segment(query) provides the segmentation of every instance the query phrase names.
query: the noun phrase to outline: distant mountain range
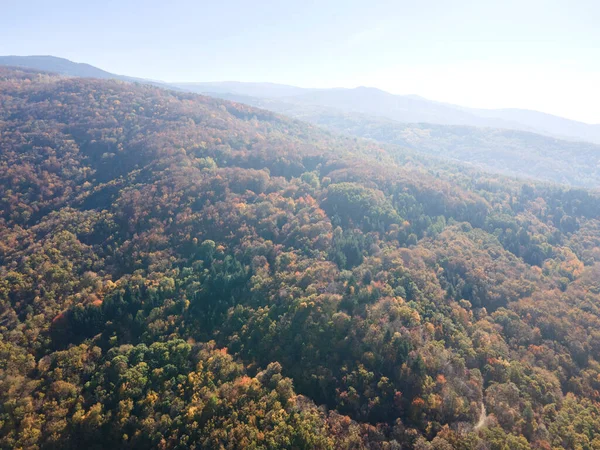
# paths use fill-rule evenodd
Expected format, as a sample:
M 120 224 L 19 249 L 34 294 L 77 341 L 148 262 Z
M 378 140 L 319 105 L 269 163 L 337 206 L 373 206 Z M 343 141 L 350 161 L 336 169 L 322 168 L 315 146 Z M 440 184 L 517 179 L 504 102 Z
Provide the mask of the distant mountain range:
M 416 124 L 403 124 L 383 118 L 366 117 L 356 114 L 335 114 L 322 111 L 310 115 L 304 114 L 303 119 L 338 132 L 398 145 L 415 150 L 421 153 L 473 165 L 487 171 L 581 187 L 594 188 L 600 187 L 600 145 L 592 143 L 564 140 L 529 132 L 516 130 L 466 126 L 462 125 Z
M 311 105 L 332 108 L 345 112 L 360 113 L 378 117 L 383 117 L 405 123 L 428 123 L 444 125 L 457 125 L 509 129 L 533 132 L 558 138 L 591 142 L 600 144 L 600 125 L 592 125 L 540 112 L 520 109 L 475 109 L 432 101 L 416 95 L 394 95 L 376 88 L 362 87 L 350 89 L 341 88 L 335 89 L 304 89 L 283 85 L 256 83 L 180 83 L 174 85 L 182 89 L 205 94 L 220 94 L 227 93 L 246 96 L 275 99 L 297 105 Z
M 381 117 L 353 112 L 344 112 L 335 108 L 289 102 L 284 99 L 268 99 L 232 94 L 212 94 L 213 96 L 269 110 L 315 124 L 336 132 L 408 148 L 419 153 L 475 166 L 486 171 L 587 188 L 600 188 L 600 145 L 588 142 L 559 139 L 546 135 L 513 129 L 481 127 L 462 125 L 444 125 L 432 123 L 405 123 Z M 392 146 L 388 151 L 394 151 Z
M 308 449 L 369 450 L 416 449 L 598 449 L 600 437 L 600 193 L 505 177 L 440 160 L 426 152 L 477 156 L 497 170 L 512 160 L 511 170 L 526 174 L 536 164 L 543 175 L 594 174 L 591 160 L 575 160 L 583 143 L 573 142 L 575 153 L 564 153 L 565 142 L 525 132 L 453 125 L 411 124 L 336 110 L 272 101 L 336 129 L 416 146 L 422 154 L 395 145 L 344 136 L 305 122 L 240 103 L 118 80 L 67 77 L 37 70 L 0 67 L 0 449 L 222 449 Z M 527 146 L 526 138 L 541 143 L 546 155 Z M 457 141 L 462 133 L 473 142 L 470 150 Z
M 199 93 L 247 104 L 301 119 L 338 132 L 398 145 L 426 154 L 474 165 L 490 171 L 577 186 L 596 188 L 600 187 L 600 145 L 600 125 L 591 125 L 535 111 L 512 109 L 487 110 L 469 108 L 432 101 L 415 95 L 402 96 L 391 94 L 375 88 L 361 87 L 353 89 L 309 89 L 272 83 L 216 82 L 170 84 L 113 74 L 92 66 L 50 56 L 0 56 L 0 65 L 26 67 L 76 77 L 111 78 L 152 84 L 167 88 Z
M 362 87 L 351 89 L 309 89 L 272 83 L 250 83 L 231 81 L 221 82 L 165 83 L 114 74 L 87 64 L 73 62 L 66 59 L 52 56 L 0 56 L 0 65 L 26 67 L 53 72 L 69 76 L 103 78 L 114 78 L 130 81 L 144 82 L 193 92 L 209 94 L 232 94 L 263 98 L 274 98 L 295 104 L 312 105 L 334 108 L 346 112 L 354 112 L 387 118 L 405 123 L 428 123 L 446 125 L 459 125 L 511 129 L 532 132 L 565 139 L 586 141 L 600 144 L 600 125 L 592 125 L 563 118 L 540 112 L 517 109 L 474 109 L 432 101 L 415 95 L 394 95 L 376 88 Z
M 181 83 L 171 83 L 171 85 L 187 91 L 199 93 L 233 94 L 266 98 L 284 98 L 302 95 L 315 90 L 274 83 L 258 83 L 229 81 L 223 82 L 203 82 Z
M 0 65 L 19 67 L 24 67 L 58 73 L 63 75 L 77 77 L 88 77 L 105 79 L 110 78 L 122 78 L 121 76 L 110 73 L 88 64 L 73 62 L 67 59 L 50 56 L 0 56 Z
M 176 90 L 180 89 L 162 82 L 116 74 L 108 72 L 94 66 L 84 63 L 77 63 L 64 58 L 40 55 L 41 56 L 14 56 L 0 56 L 0 66 L 22 67 L 60 74 L 65 76 L 74 77 L 94 78 L 105 79 L 117 79 L 130 82 L 140 82 L 155 85 L 161 87 L 168 87 Z

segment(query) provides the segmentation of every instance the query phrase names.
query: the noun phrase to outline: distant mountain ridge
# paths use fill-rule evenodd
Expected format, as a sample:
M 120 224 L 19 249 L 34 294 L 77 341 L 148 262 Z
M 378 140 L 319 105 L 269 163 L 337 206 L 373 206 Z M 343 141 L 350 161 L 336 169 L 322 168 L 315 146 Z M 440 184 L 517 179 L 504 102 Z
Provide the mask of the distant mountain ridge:
M 348 112 L 353 112 L 388 118 L 394 120 L 407 123 L 432 123 L 448 125 L 461 125 L 482 126 L 502 128 L 508 128 L 519 125 L 504 120 L 500 123 L 492 119 L 481 117 L 472 112 L 461 110 L 453 106 L 435 102 L 416 96 L 406 96 L 394 95 L 376 88 L 358 87 L 354 89 L 344 89 L 310 92 L 289 100 L 303 104 L 316 105 L 339 109 Z
M 9 56 L 0 56 L 0 65 L 19 67 L 24 67 L 52 72 L 58 73 L 64 75 L 78 77 L 87 77 L 107 79 L 121 77 L 108 72 L 91 65 L 84 63 L 77 63 L 64 58 L 60 58 L 52 56 L 43 55 L 27 56 L 17 56 L 11 55 Z
M 237 81 L 213 82 L 166 83 L 114 74 L 85 63 L 76 63 L 64 58 L 49 56 L 0 56 L 0 65 L 32 68 L 76 77 L 113 78 L 129 81 L 146 83 L 168 88 L 206 94 L 231 94 L 268 99 L 275 99 L 298 105 L 314 105 L 337 109 L 344 112 L 360 113 L 394 120 L 405 123 L 429 123 L 443 125 L 454 125 L 499 128 L 532 132 L 559 138 L 600 144 L 600 124 L 588 124 L 536 111 L 517 109 L 476 109 L 433 101 L 416 95 L 395 95 L 376 88 L 369 87 L 325 89 L 311 89 L 274 83 L 241 82 Z
M 379 89 L 369 87 L 326 89 L 309 89 L 273 83 L 216 82 L 168 84 L 113 74 L 89 65 L 49 56 L 15 57 L 0 57 L 0 65 L 20 66 L 75 77 L 114 79 L 151 84 L 161 87 L 209 95 L 261 108 L 309 122 L 336 132 L 404 147 L 420 153 L 478 167 L 486 171 L 594 189 L 600 188 L 600 126 L 590 125 L 534 111 L 513 109 L 499 110 L 481 110 L 432 101 L 416 95 L 394 95 Z
M 223 82 L 201 82 L 179 83 L 172 83 L 170 84 L 184 90 L 199 93 L 212 93 L 245 95 L 256 97 L 281 98 L 290 97 L 303 94 L 313 91 L 317 89 L 308 89 L 292 86 L 266 82 L 262 83 L 258 83 L 229 81 Z
M 466 125 L 447 125 L 431 123 L 408 123 L 356 112 L 344 112 L 338 109 L 315 105 L 287 102 L 283 99 L 263 99 L 241 95 L 212 93 L 221 98 L 269 110 L 320 126 L 338 133 L 369 139 L 410 149 L 422 154 L 474 166 L 489 172 L 593 189 L 600 189 L 600 145 L 588 142 L 565 140 L 533 132 L 504 128 L 477 127 Z
M 504 120 L 510 120 L 517 123 L 525 124 L 531 128 L 531 131 L 552 136 L 575 139 L 576 138 L 589 142 L 600 143 L 600 124 L 589 124 L 538 111 L 512 108 L 488 110 L 482 109 L 474 110 L 478 115 L 498 118 Z M 468 111 L 474 111 L 471 109 L 467 108 Z
M 22 56 L 8 55 L 10 56 L 0 56 L 0 66 L 6 66 L 26 68 L 55 73 L 66 76 L 87 78 L 110 79 L 117 79 L 130 82 L 140 82 L 161 87 L 167 87 L 177 90 L 181 90 L 174 86 L 169 86 L 165 83 L 141 78 L 132 77 L 111 73 L 86 63 L 77 63 L 64 58 L 46 55 Z
M 536 111 L 517 109 L 477 109 L 433 101 L 416 95 L 395 95 L 377 88 L 367 87 L 327 89 L 306 89 L 268 83 L 217 82 L 213 83 L 176 83 L 174 86 L 197 93 L 214 94 L 231 94 L 269 99 L 275 99 L 297 105 L 311 105 L 337 109 L 344 112 L 358 113 L 390 119 L 405 123 L 429 123 L 443 125 L 454 125 L 499 128 L 532 132 L 558 138 L 579 141 L 584 141 L 600 144 L 600 124 L 594 125 L 576 121 Z M 285 92 L 294 92 L 286 97 Z M 262 84 L 267 86 L 261 90 Z
M 350 137 L 242 103 L 111 79 L 67 77 L 33 69 L 0 67 L 0 406 L 0 449 L 203 449 L 284 448 L 325 450 L 460 449 L 593 449 L 600 440 L 600 334 L 600 193 L 504 177 L 446 161 L 394 145 Z M 462 127 L 424 126 L 409 125 L 416 139 L 430 134 L 443 149 L 472 152 L 454 138 Z M 366 133 L 389 133 L 413 141 L 391 120 L 348 114 L 339 123 L 345 129 L 353 116 Z M 514 160 L 527 167 L 527 150 L 520 140 Z M 489 129 L 479 128 L 463 132 L 485 143 Z M 492 141 L 504 155 L 513 137 Z M 482 154 L 487 164 L 494 158 L 488 147 Z M 530 153 L 537 164 L 549 155 Z M 559 166 L 569 159 L 554 157 L 549 160 Z

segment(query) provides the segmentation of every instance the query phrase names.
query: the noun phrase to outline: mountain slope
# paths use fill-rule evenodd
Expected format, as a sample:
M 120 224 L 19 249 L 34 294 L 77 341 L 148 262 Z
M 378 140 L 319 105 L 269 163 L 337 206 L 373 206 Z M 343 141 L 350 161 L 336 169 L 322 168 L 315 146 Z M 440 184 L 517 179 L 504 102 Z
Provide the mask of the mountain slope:
M 316 124 L 336 132 L 398 145 L 422 154 L 473 165 L 490 172 L 575 186 L 598 189 L 600 185 L 600 146 L 591 143 L 570 141 L 518 130 L 452 125 L 438 125 L 431 123 L 404 123 L 359 113 L 345 113 L 335 108 L 292 103 L 282 99 L 265 99 L 241 95 L 212 93 L 212 95 L 267 109 Z
M 232 81 L 232 82 L 178 83 L 171 83 L 172 86 L 192 92 L 201 93 L 210 93 L 243 95 L 256 97 L 277 98 L 293 96 L 299 95 L 311 91 L 310 89 L 306 89 L 293 86 L 271 83 L 261 83 L 239 82 Z
M 313 126 L 241 104 L 119 81 L 55 77 L 33 71 L 0 69 L 0 345 L 0 448 L 233 448 L 391 449 L 396 448 L 585 448 L 600 440 L 600 336 L 600 266 L 600 198 L 590 192 L 522 182 L 428 161 L 397 147 L 336 135 Z M 479 426 L 482 409 L 486 411 L 485 425 Z
M 49 72 L 71 77 L 95 78 L 104 79 L 117 79 L 132 82 L 138 82 L 178 90 L 175 86 L 170 86 L 161 82 L 145 79 L 114 74 L 85 63 L 77 63 L 64 58 L 49 56 L 0 56 L 0 66 L 19 67 Z
M 482 127 L 502 128 L 533 132 L 555 137 L 592 142 L 600 144 L 600 125 L 591 125 L 538 112 L 515 109 L 495 109 L 491 110 L 468 108 L 436 102 L 419 97 L 394 95 L 374 88 L 359 87 L 355 89 L 323 90 L 301 94 L 287 99 L 290 103 L 321 106 L 338 109 L 345 112 L 356 112 L 408 123 L 427 123 L 447 125 L 462 125 Z
M 503 120 L 522 124 L 539 133 L 554 136 L 589 142 L 600 143 L 600 124 L 591 125 L 540 112 L 520 109 L 506 109 L 486 110 L 478 109 L 475 113 L 483 117 L 499 118 Z
M 69 76 L 80 77 L 103 78 L 117 78 L 119 75 L 112 74 L 96 67 L 83 63 L 76 63 L 66 59 L 52 56 L 0 56 L 0 65 L 9 66 L 30 68 Z
M 415 95 L 394 95 L 376 88 L 360 87 L 353 89 L 304 89 L 287 86 L 269 84 L 263 88 L 261 83 L 250 83 L 229 82 L 225 83 L 182 83 L 175 86 L 194 92 L 220 95 L 227 94 L 256 97 L 264 101 L 271 99 L 276 99 L 297 107 L 306 106 L 316 106 L 336 109 L 340 112 L 357 113 L 394 120 L 405 123 L 425 123 L 496 128 L 532 132 L 557 138 L 600 144 L 600 125 L 591 125 L 535 111 L 515 109 L 476 109 L 432 101 Z
M 421 153 L 474 165 L 486 171 L 574 186 L 598 189 L 600 185 L 600 145 L 562 140 L 533 133 L 516 130 L 429 124 L 406 124 L 358 115 L 317 112 L 313 114 L 299 114 L 297 117 L 339 132 L 399 145 Z
M 353 112 L 391 119 L 407 123 L 427 123 L 447 125 L 461 125 L 481 127 L 502 128 L 531 132 L 559 138 L 600 144 L 600 124 L 591 125 L 535 111 L 515 109 L 493 109 L 489 110 L 469 108 L 432 101 L 415 95 L 394 95 L 378 89 L 362 87 L 354 89 L 308 89 L 274 83 L 224 82 L 215 82 L 165 83 L 113 74 L 87 64 L 75 63 L 66 59 L 49 56 L 0 56 L 0 65 L 32 68 L 71 76 L 101 78 L 112 78 L 140 82 L 192 92 L 223 95 L 228 94 L 256 97 L 263 99 L 281 99 L 292 104 L 331 107 L 347 112 Z
M 458 110 L 452 106 L 434 102 L 415 96 L 397 96 L 375 88 L 360 87 L 353 89 L 345 89 L 317 91 L 296 96 L 287 100 L 294 103 L 305 105 L 315 105 L 338 109 L 342 111 L 360 113 L 387 118 L 403 122 L 422 122 L 442 124 L 483 126 L 498 126 L 498 121 L 480 117 L 475 114 Z M 517 124 L 506 123 L 502 122 L 501 126 L 508 128 Z

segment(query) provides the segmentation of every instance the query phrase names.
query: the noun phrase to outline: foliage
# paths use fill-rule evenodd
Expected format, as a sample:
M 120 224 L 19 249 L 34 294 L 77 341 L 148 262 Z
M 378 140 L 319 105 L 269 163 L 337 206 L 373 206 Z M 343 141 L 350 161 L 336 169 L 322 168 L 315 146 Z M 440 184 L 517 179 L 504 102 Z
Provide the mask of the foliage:
M 425 163 L 400 150 L 335 135 L 271 113 L 235 103 L 123 82 L 62 78 L 24 70 L 0 70 L 0 448 L 323 448 L 422 449 L 598 448 L 599 436 L 600 369 L 599 198 L 591 192 L 517 181 L 438 163 Z

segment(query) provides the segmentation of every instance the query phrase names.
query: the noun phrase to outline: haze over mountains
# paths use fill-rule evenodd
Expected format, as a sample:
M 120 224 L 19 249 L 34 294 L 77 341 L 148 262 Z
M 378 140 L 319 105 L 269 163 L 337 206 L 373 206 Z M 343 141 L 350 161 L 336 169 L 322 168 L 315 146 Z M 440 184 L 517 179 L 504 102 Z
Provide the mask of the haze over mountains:
M 540 112 L 517 109 L 496 109 L 492 110 L 469 108 L 432 101 L 416 95 L 394 95 L 376 88 L 366 87 L 330 89 L 303 89 L 280 85 L 253 83 L 226 83 L 179 83 L 174 86 L 199 93 L 227 93 L 265 98 L 274 98 L 294 104 L 323 106 L 338 109 L 345 112 L 357 112 L 407 123 L 430 123 L 446 125 L 463 125 L 483 127 L 511 129 L 534 132 L 560 138 L 600 143 L 600 125 L 592 125 L 563 118 Z M 285 92 L 299 92 L 295 94 L 285 94 Z
M 246 96 L 269 98 L 283 98 L 297 96 L 301 96 L 306 93 L 316 91 L 313 89 L 308 89 L 292 86 L 273 83 L 260 83 L 229 81 L 223 82 L 206 82 L 200 83 L 196 82 L 182 83 L 172 83 L 172 85 L 188 91 L 200 93 L 234 94 Z
M 279 114 L 222 99 L 121 81 L 59 76 L 33 70 L 0 68 L 0 449 L 177 449 L 478 450 L 594 449 L 600 446 L 600 197 L 590 191 L 515 179 L 441 161 L 389 144 L 344 136 Z M 356 124 L 377 130 L 381 119 L 364 119 Z
M 600 1 L 342 1 L 96 1 L 0 1 L 0 450 L 600 450 L 600 44 Z
M 334 131 L 402 146 L 425 154 L 470 164 L 488 171 L 589 188 L 600 188 L 600 125 L 587 124 L 539 112 L 516 109 L 485 110 L 469 108 L 432 101 L 415 95 L 394 95 L 379 89 L 366 87 L 329 89 L 309 89 L 272 83 L 216 82 L 176 83 L 170 84 L 113 74 L 87 64 L 81 64 L 50 56 L 34 56 L 26 57 L 9 56 L 0 58 L 0 65 L 21 66 L 77 77 L 109 78 L 154 84 L 163 87 L 215 96 L 266 109 L 314 123 Z
M 64 58 L 46 55 L 20 56 L 11 55 L 7 56 L 0 56 L 0 66 L 7 66 L 28 68 L 55 73 L 72 77 L 84 77 L 104 79 L 117 79 L 132 82 L 141 82 L 158 86 L 167 87 L 166 84 L 158 81 L 133 77 L 111 73 L 91 65 L 84 63 L 77 63 Z M 167 86 L 170 88 L 178 90 L 175 86 Z
M 8 56 L 0 56 L 0 65 L 19 67 L 25 67 L 58 73 L 63 75 L 79 77 L 107 78 L 121 78 L 121 76 L 107 72 L 103 70 L 88 64 L 73 62 L 67 59 L 50 56 L 39 55 L 33 56 L 17 56 L 12 55 Z
M 337 108 L 344 111 L 355 112 L 384 117 L 407 123 L 432 123 L 450 125 L 464 125 L 514 129 L 539 133 L 556 137 L 600 143 L 600 124 L 589 124 L 572 120 L 541 112 L 521 109 L 482 109 L 470 108 L 437 102 L 415 95 L 394 95 L 376 88 L 368 87 L 325 89 L 310 89 L 274 83 L 237 82 L 239 81 L 166 83 L 114 74 L 87 64 L 73 62 L 66 59 L 52 56 L 0 56 L 0 65 L 26 67 L 58 73 L 69 76 L 122 79 L 129 81 L 148 81 L 198 93 L 225 93 L 264 98 L 277 98 L 287 102 Z

